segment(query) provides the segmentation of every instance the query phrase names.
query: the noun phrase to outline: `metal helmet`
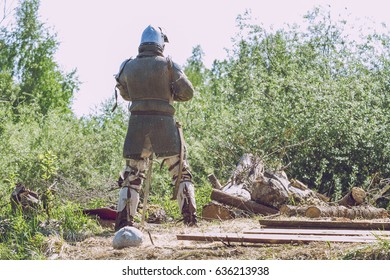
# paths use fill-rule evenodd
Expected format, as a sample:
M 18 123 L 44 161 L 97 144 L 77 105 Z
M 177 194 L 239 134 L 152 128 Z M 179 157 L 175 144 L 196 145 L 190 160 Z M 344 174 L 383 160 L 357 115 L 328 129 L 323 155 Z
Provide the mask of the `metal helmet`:
M 140 46 L 145 45 L 151 44 L 155 44 L 159 46 L 163 49 L 165 45 L 165 42 L 169 42 L 167 37 L 163 32 L 162 28 L 158 27 L 157 28 L 151 25 L 149 25 L 143 32 L 141 37 L 141 41 Z

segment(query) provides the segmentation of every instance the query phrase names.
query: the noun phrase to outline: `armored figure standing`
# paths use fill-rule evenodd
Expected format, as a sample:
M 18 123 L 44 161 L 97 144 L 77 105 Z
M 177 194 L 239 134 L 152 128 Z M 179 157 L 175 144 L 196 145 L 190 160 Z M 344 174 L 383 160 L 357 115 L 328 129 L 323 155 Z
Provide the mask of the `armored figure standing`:
M 118 182 L 121 187 L 117 209 L 117 215 L 115 229 L 117 230 L 125 226 L 132 226 L 139 201 L 139 195 L 149 163 L 153 154 L 158 158 L 162 159 L 167 166 L 172 178 L 172 182 L 176 187 L 176 196 L 185 224 L 190 225 L 196 225 L 196 205 L 191 173 L 186 159 L 184 142 L 180 129 L 174 118 L 175 109 L 172 105 L 174 101 L 189 101 L 193 96 L 193 86 L 179 66 L 168 57 L 164 57 L 163 53 L 165 44 L 169 40 L 161 28 L 150 25 L 143 31 L 137 57 L 123 62 L 118 73 L 115 78 L 117 82 L 116 86 L 124 100 L 131 102 L 129 109 L 131 114 L 129 120 L 127 133 L 124 144 L 123 155 L 126 161 L 126 166 L 120 174 L 120 178 Z

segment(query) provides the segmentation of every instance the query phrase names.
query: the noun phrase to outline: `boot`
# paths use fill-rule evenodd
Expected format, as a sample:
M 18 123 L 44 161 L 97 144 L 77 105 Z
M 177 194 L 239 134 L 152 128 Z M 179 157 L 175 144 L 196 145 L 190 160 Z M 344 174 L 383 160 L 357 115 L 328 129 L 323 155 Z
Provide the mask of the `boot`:
M 185 202 L 183 206 L 182 211 L 183 220 L 184 224 L 191 227 L 193 226 L 197 226 L 197 218 L 195 209 L 193 209 L 189 203 Z
M 134 220 L 133 216 L 131 216 L 127 217 L 127 207 L 125 207 L 122 211 L 118 212 L 117 213 L 115 224 L 115 231 L 117 231 L 126 226 L 134 226 Z
M 178 200 L 179 206 L 181 209 L 181 213 L 183 217 L 183 221 L 185 225 L 190 226 L 197 226 L 196 207 L 195 196 L 194 187 L 192 183 L 190 182 L 181 182 L 179 187 L 178 196 Z
M 116 231 L 126 226 L 134 226 L 134 219 L 139 201 L 139 193 L 135 190 L 129 187 L 125 186 L 120 190 L 118 204 L 117 209 L 117 213 L 115 225 L 115 231 Z

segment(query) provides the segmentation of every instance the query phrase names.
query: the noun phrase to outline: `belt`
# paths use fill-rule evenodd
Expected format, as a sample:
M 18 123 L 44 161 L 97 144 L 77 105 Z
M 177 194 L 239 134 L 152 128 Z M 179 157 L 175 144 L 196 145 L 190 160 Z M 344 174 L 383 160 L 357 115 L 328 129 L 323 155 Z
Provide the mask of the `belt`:
M 173 117 L 175 115 L 173 114 L 168 112 L 154 111 L 135 111 L 130 113 L 132 114 L 130 115 L 154 115 L 165 116 L 169 116 Z

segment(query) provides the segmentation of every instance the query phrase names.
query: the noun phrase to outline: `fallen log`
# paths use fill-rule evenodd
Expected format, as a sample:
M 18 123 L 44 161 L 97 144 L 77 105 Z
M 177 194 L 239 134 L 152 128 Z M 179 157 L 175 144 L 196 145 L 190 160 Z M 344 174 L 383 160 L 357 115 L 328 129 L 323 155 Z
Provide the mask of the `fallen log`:
M 290 182 L 287 177 L 278 174 L 265 171 L 263 176 L 259 176 L 252 186 L 251 193 L 251 199 L 262 204 L 280 209 L 283 205 L 287 204 L 291 201 L 298 203 L 312 204 L 319 205 L 324 204 L 328 199 L 322 195 L 318 194 L 307 187 L 302 183 L 296 180 Z
M 296 206 L 288 205 L 284 205 L 280 207 L 280 214 L 290 217 L 293 216 L 305 216 L 305 214 L 307 210 L 308 207 L 306 206 Z
M 259 220 L 260 226 L 263 226 L 277 228 L 283 227 L 284 228 L 316 228 L 351 229 L 382 230 L 390 230 L 390 222 L 356 221 L 340 221 L 318 220 L 282 220 L 264 219 Z
M 339 201 L 338 200 L 338 204 L 342 206 L 356 206 L 360 205 L 364 203 L 366 197 L 366 193 L 362 188 L 354 187 Z
M 280 209 L 281 214 L 289 217 L 294 216 L 301 216 L 311 218 L 329 217 L 355 219 L 359 218 L 364 219 L 375 219 L 386 218 L 388 217 L 388 213 L 385 209 L 381 208 L 377 208 L 369 205 L 362 206 L 349 207 L 349 208 L 342 206 L 330 206 L 332 205 L 324 206 L 301 206 L 283 205 Z
M 208 178 L 213 188 L 220 190 L 223 188 L 223 187 L 219 181 L 214 174 L 210 174 L 209 173 Z
M 215 203 L 216 202 L 212 202 L 202 207 L 202 218 L 208 220 L 227 220 L 232 219 L 236 216 L 235 215 L 229 208 L 224 205 Z
M 330 217 L 342 217 L 350 219 L 355 219 L 359 218 L 366 219 L 374 219 L 387 218 L 388 214 L 386 210 L 382 208 L 376 208 L 372 206 L 367 205 L 365 206 L 357 206 L 349 208 L 342 206 L 325 206 L 327 207 L 319 206 L 310 206 L 306 209 L 305 216 L 309 218 Z
M 251 154 L 244 154 L 240 159 L 232 175 L 232 180 L 231 180 L 233 185 L 237 185 L 244 184 L 250 187 L 255 180 L 264 173 L 264 169 L 265 169 L 263 161 L 258 157 Z
M 281 181 L 273 178 L 262 177 L 258 177 L 257 181 L 253 184 L 251 192 L 251 199 L 259 203 L 272 207 L 279 208 L 283 205 L 287 204 L 289 202 L 290 196 L 288 188 L 288 185 L 283 184 Z
M 308 190 L 309 188 L 303 183 L 296 179 L 291 179 L 290 182 L 291 186 L 292 186 L 299 189 L 304 190 Z M 321 200 L 325 202 L 329 202 L 330 200 L 330 198 L 322 194 L 318 193 L 314 191 L 312 192 Z
M 221 203 L 235 207 L 245 211 L 256 214 L 269 215 L 278 213 L 279 211 L 275 209 L 255 202 L 250 200 L 246 200 L 239 197 L 233 196 L 218 190 L 214 189 L 213 188 L 211 195 L 211 199 Z

